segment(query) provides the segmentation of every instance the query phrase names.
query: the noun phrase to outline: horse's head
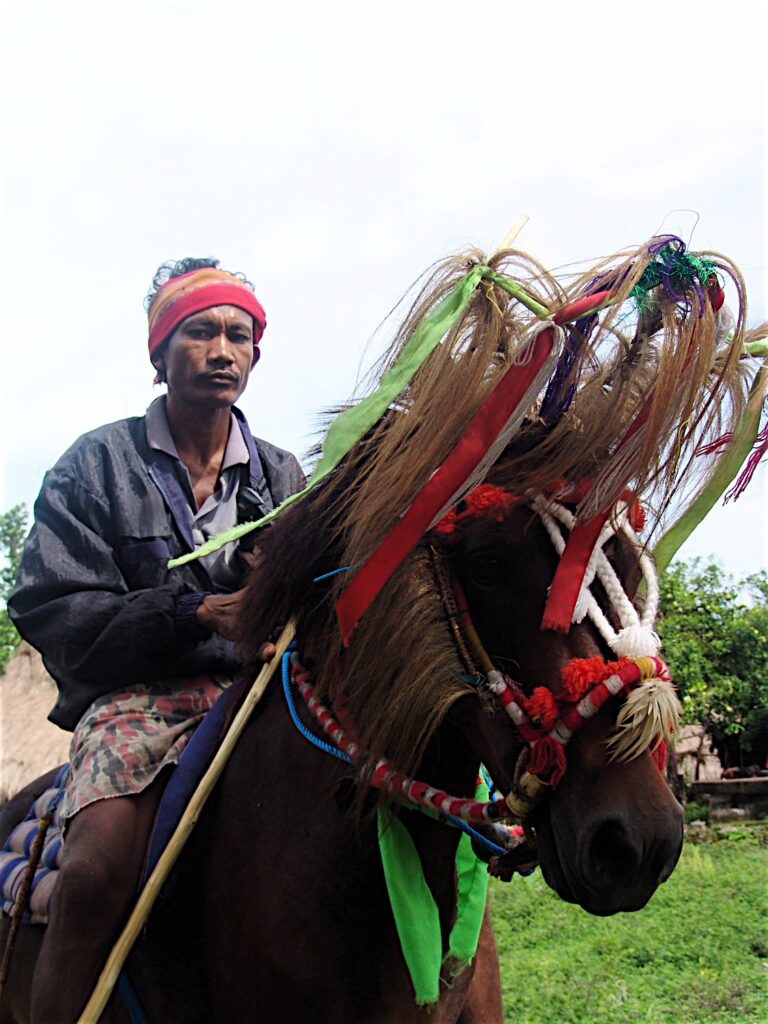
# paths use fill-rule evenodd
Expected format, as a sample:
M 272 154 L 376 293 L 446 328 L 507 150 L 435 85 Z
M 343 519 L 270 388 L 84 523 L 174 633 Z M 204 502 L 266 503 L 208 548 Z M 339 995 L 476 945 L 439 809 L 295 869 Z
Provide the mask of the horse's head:
M 598 914 L 640 908 L 675 864 L 681 845 L 681 812 L 649 752 L 667 727 L 671 707 L 664 665 L 642 646 L 652 633 L 649 613 L 631 643 L 613 646 L 612 631 L 625 630 L 637 582 L 637 545 L 605 538 L 606 572 L 596 575 L 593 601 L 585 584 L 608 512 L 626 494 L 651 496 L 661 516 L 680 487 L 705 476 L 694 454 L 739 420 L 745 394 L 738 362 L 745 318 L 740 310 L 733 345 L 726 345 L 717 273 L 738 275 L 729 263 L 687 255 L 680 239 L 663 238 L 591 268 L 568 288 L 517 253 L 449 260 L 425 287 L 385 358 L 374 391 L 331 426 L 310 492 L 263 537 L 264 564 L 253 578 L 243 631 L 245 653 L 252 653 L 275 624 L 296 616 L 303 657 L 312 662 L 318 696 L 346 713 L 360 741 L 361 777 L 368 780 L 382 757 L 403 771 L 435 767 L 434 781 L 469 796 L 478 759 L 487 765 L 511 809 L 535 828 L 544 876 L 561 895 Z M 488 481 L 510 494 L 526 496 L 496 515 L 465 515 L 464 502 Z M 458 591 L 446 579 L 451 572 L 462 589 L 480 638 L 472 652 Z M 553 526 L 545 493 L 567 498 Z M 586 619 L 578 604 L 594 603 Z M 451 516 L 462 525 L 450 536 Z
M 547 786 L 527 819 L 535 830 L 541 868 L 548 883 L 563 897 L 598 915 L 641 908 L 672 871 L 682 845 L 682 811 L 648 748 L 626 762 L 611 757 L 609 743 L 614 733 L 617 713 L 626 694 L 608 699 L 597 715 L 584 723 L 564 749 L 567 768 L 555 786 Z M 540 517 L 527 505 L 519 502 L 499 522 L 488 516 L 468 517 L 446 546 L 448 558 L 459 581 L 482 644 L 492 660 L 530 697 L 537 687 L 546 687 L 561 703 L 552 702 L 551 708 L 565 707 L 562 671 L 574 658 L 615 660 L 616 656 L 590 622 L 573 626 L 566 635 L 540 629 L 545 600 L 557 563 L 557 555 Z M 479 753 L 502 792 L 513 793 L 521 768 L 522 739 L 507 715 L 498 712 L 490 716 L 478 707 L 478 713 L 465 711 L 465 723 L 472 728 Z M 610 544 L 610 555 L 626 591 L 633 593 L 638 581 L 637 554 L 620 534 Z M 603 587 L 598 586 L 600 604 L 608 604 Z M 547 706 L 538 690 L 538 707 Z

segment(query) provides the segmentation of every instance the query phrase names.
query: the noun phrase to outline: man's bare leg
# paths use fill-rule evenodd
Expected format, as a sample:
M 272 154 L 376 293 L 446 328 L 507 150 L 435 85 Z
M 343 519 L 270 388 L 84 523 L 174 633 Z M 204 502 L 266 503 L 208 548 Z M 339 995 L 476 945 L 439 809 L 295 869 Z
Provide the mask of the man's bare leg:
M 164 778 L 156 780 L 146 790 L 135 796 L 104 799 L 85 807 L 70 822 L 66 837 L 61 873 L 52 897 L 50 917 L 33 980 L 32 1024 L 71 1024 L 78 1019 L 94 987 L 101 969 L 136 898 L 136 891 L 148 837 L 164 784 Z

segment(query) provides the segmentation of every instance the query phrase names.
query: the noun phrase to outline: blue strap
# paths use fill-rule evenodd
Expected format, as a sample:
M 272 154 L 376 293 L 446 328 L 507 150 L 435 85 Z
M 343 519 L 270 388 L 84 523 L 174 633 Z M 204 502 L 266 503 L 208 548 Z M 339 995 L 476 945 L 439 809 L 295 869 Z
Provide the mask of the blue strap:
M 131 1024 L 150 1024 L 149 1019 L 144 1010 L 124 968 L 120 973 L 116 985 L 117 989 L 125 1004 L 130 1016 Z
M 290 652 L 286 652 L 283 656 L 281 666 L 283 687 L 289 712 L 295 726 L 305 739 L 324 752 L 333 756 L 346 763 L 351 764 L 351 759 L 347 754 L 316 736 L 301 722 L 295 704 L 291 688 L 290 671 Z

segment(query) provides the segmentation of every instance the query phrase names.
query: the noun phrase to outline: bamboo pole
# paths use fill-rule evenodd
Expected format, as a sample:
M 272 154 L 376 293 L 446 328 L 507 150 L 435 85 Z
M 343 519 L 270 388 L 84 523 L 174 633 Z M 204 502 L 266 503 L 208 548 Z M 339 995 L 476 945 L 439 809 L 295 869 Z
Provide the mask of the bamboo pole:
M 266 688 L 295 634 L 295 620 L 291 620 L 284 629 L 276 645 L 276 655 L 264 665 L 232 723 L 222 743 L 183 814 L 175 831 L 146 884 L 139 895 L 137 902 L 101 973 L 93 993 L 77 1024 L 97 1024 L 111 995 L 121 970 L 172 868 L 198 820 L 204 806 L 254 709 L 265 692 Z
M 495 251 L 498 252 L 512 248 L 513 243 L 524 228 L 530 219 L 527 214 L 521 214 L 514 223 Z

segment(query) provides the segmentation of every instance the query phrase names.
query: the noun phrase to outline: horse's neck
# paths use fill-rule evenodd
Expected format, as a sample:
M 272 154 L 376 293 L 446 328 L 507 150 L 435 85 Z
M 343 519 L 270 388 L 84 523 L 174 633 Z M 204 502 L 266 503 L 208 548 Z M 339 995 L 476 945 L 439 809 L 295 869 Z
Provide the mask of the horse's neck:
M 456 876 L 455 865 L 456 851 L 461 835 L 458 830 L 416 810 L 403 812 L 403 819 L 413 839 L 421 860 L 425 879 L 439 910 L 444 952 L 447 948 L 449 934 L 455 918 L 456 902 Z M 474 797 L 478 764 L 463 734 L 443 726 L 431 742 L 416 775 L 421 781 L 457 796 Z
M 285 766 L 283 783 L 286 792 L 299 792 L 327 822 L 328 842 L 335 842 L 334 836 L 362 828 L 369 834 L 362 844 L 364 848 L 375 844 L 376 820 L 365 813 L 362 821 L 355 816 L 355 802 L 349 798 L 354 769 L 341 763 L 328 754 L 320 754 L 299 732 L 290 719 L 280 685 L 273 684 L 265 698 L 262 713 L 240 741 L 253 752 L 244 758 L 244 763 L 254 765 L 272 761 Z M 438 907 L 445 948 L 455 915 L 456 899 L 455 857 L 460 835 L 458 831 L 417 810 L 400 811 L 401 820 L 411 835 L 422 865 L 425 881 Z M 429 745 L 415 776 L 435 787 L 459 796 L 473 796 L 478 765 L 462 733 L 444 726 Z M 312 733 L 320 736 L 320 728 L 299 699 L 296 705 L 301 719 Z M 236 772 L 235 789 L 243 783 Z M 259 780 L 257 775 L 250 783 L 258 788 Z M 371 798 L 378 795 L 375 790 L 370 790 Z

